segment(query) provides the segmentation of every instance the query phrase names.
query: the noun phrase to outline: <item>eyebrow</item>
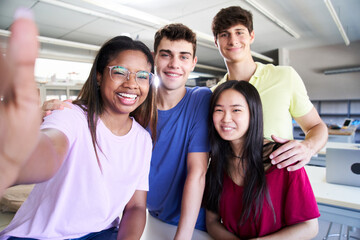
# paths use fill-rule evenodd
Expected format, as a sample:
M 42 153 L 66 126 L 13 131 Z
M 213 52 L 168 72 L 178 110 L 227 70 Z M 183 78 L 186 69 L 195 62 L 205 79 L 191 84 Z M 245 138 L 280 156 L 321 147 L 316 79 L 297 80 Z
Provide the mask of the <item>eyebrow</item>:
M 240 104 L 232 104 L 234 105 L 230 105 L 230 107 L 246 107 Z M 217 104 L 216 103 L 215 107 L 222 107 L 225 105 Z
M 167 49 L 160 49 L 159 52 L 160 54 L 162 52 L 167 53 L 173 55 L 172 51 Z M 192 53 L 184 51 L 181 51 L 180 54 L 185 55 L 183 54 L 188 55 L 192 56 Z
M 246 31 L 247 28 L 246 27 L 243 27 L 234 29 L 236 31 Z M 229 32 L 228 28 L 227 30 L 220 31 L 219 33 L 224 33 Z

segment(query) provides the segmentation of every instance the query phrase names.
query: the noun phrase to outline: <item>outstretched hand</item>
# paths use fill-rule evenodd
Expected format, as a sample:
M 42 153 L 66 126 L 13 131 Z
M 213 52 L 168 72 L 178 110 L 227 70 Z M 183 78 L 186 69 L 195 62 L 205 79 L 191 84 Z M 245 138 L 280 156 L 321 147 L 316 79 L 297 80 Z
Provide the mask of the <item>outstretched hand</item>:
M 275 142 L 284 144 L 276 150 L 270 154 L 271 163 L 279 168 L 283 168 L 287 167 L 287 171 L 294 171 L 299 169 L 304 166 L 311 160 L 312 154 L 310 147 L 303 142 L 298 141 L 294 140 L 289 140 L 285 139 L 272 135 L 271 137 Z
M 35 61 L 38 53 L 37 28 L 32 18 L 32 14 L 29 10 L 23 9 L 19 9 L 15 14 L 15 20 L 11 27 L 11 35 L 7 49 L 6 57 L 0 56 L 0 70 L 1 74 L 0 85 L 0 182 L 0 197 L 7 186 L 14 183 L 19 171 L 35 148 L 39 138 L 39 127 L 41 122 L 39 104 L 39 96 L 34 77 L 34 71 Z

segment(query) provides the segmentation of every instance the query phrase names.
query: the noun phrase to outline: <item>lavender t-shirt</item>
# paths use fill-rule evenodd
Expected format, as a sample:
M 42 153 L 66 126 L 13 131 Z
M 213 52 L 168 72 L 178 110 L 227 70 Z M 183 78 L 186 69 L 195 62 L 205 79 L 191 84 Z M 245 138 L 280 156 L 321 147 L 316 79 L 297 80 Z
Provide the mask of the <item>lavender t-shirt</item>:
M 85 112 L 73 104 L 72 109 L 67 109 L 60 111 L 55 111 L 45 119 L 41 128 L 56 128 L 65 134 L 69 141 L 69 150 L 67 156 L 58 172 L 50 180 L 36 185 L 34 189 L 17 213 L 11 223 L 1 234 L 0 240 L 11 236 L 44 239 L 60 239 L 77 238 L 92 232 L 100 231 L 118 225 L 120 216 L 124 208 L 136 190 L 148 191 L 148 178 L 152 148 L 152 143 L 149 133 L 144 129 L 133 119 L 131 130 L 125 136 L 115 136 L 100 119 L 97 126 L 97 136 L 99 145 L 101 149 L 97 148 L 97 152 L 101 163 L 102 171 L 100 169 L 97 161 L 90 134 Z

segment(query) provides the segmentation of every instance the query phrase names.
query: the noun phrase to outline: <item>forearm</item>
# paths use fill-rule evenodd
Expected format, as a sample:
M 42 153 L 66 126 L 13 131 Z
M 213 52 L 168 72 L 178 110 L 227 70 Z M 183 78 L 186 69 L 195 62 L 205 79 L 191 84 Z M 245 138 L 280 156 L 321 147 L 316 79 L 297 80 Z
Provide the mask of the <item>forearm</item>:
M 64 134 L 56 130 L 46 130 L 40 133 L 38 144 L 27 162 L 21 169 L 15 183 L 18 184 L 36 183 L 45 181 L 51 178 L 57 172 L 65 158 L 68 150 L 68 140 Z
M 18 176 L 22 166 L 19 165 L 11 161 L 6 159 L 6 161 L 2 161 L 2 162 L 0 165 L 0 197 L 1 197 L 5 190 L 9 187 L 14 184 Z M 6 158 L 6 156 L 0 155 L 0 158 Z
M 321 122 L 316 125 L 307 131 L 303 143 L 307 145 L 310 150 L 311 148 L 311 154 L 313 155 L 320 151 L 325 145 L 327 141 L 328 137 L 328 130 L 324 122 L 321 121 Z
M 124 212 L 119 226 L 119 230 L 117 238 L 118 240 L 133 239 L 140 239 L 141 236 L 145 227 L 146 221 L 146 207 L 134 207 L 125 211 Z
M 241 240 L 237 236 L 230 232 L 218 221 L 210 223 L 207 223 L 207 230 L 210 236 L 215 240 Z
M 196 174 L 188 175 L 184 187 L 181 209 L 181 214 L 179 223 L 177 231 L 174 239 L 191 239 L 199 212 L 201 204 L 204 189 L 205 185 L 205 173 Z
M 255 239 L 268 240 L 300 240 L 304 239 L 304 240 L 313 238 L 317 235 L 318 231 L 318 220 L 316 219 L 313 219 L 293 225 L 284 228 L 277 232 L 273 233 L 263 237 L 257 238 Z

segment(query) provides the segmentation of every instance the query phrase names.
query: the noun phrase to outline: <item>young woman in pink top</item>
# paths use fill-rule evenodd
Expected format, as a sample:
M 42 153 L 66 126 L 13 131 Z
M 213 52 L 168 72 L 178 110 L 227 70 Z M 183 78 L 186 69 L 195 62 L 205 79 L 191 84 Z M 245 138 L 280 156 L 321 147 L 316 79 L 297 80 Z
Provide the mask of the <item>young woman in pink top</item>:
M 204 203 L 206 210 L 206 224 L 208 232 L 214 239 L 310 239 L 317 235 L 318 228 L 317 220 L 319 213 L 312 189 L 304 168 L 292 172 L 272 166 L 268 155 L 280 145 L 263 139 L 263 120 L 261 100 L 257 91 L 252 85 L 245 81 L 228 81 L 216 88 L 212 96 L 210 106 L 210 139 L 212 148 L 210 165 L 206 177 L 206 186 L 204 196 Z
M 31 115 L 30 132 L 25 125 L 17 126 L 23 130 L 25 140 L 29 136 L 36 143 L 33 151 L 25 150 L 30 153 L 30 157 L 22 156 L 11 148 L 6 149 L 7 159 L 3 158 L 3 149 L 0 150 L 0 173 L 6 173 L 14 178 L 10 184 L 29 183 L 38 183 L 6 229 L 0 233 L 0 239 L 124 239 L 128 237 L 140 239 L 146 220 L 146 200 L 152 145 L 151 137 L 144 127 L 149 126 L 153 128 L 156 124 L 156 110 L 153 81 L 154 62 L 150 51 L 143 43 L 121 36 L 107 41 L 98 52 L 89 76 L 78 97 L 71 107 L 61 111 L 55 111 L 44 119 L 39 131 L 40 122 L 33 121 L 34 114 L 21 104 L 29 97 L 34 100 L 27 104 L 39 108 L 34 93 L 36 89 L 30 78 L 20 79 L 16 74 L 14 83 L 24 82 L 23 89 L 30 95 L 24 96 L 16 89 L 18 95 L 5 95 L 0 107 L 0 113 L 8 113 L 9 119 L 22 111 Z M 27 73 L 31 75 L 36 54 L 28 57 L 29 62 L 21 62 L 20 52 L 8 61 L 19 65 L 19 73 L 25 73 L 24 68 L 29 67 Z M 30 27 L 31 31 L 30 38 L 36 42 L 35 34 L 36 28 L 31 20 L 15 21 L 16 29 L 14 37 L 19 41 L 19 32 L 22 27 Z M 36 44 L 31 44 L 29 50 L 36 52 Z M 9 141 L 17 137 L 20 144 L 23 140 L 18 136 L 13 137 L 9 136 Z M 26 48 L 20 42 L 19 47 L 27 53 Z M 1 90 L 12 87 L 1 85 Z M 1 133 L 7 133 L 4 128 L 0 128 Z M 2 168 L 6 165 L 15 167 Z M 8 124 L 9 129 L 15 125 Z M 21 152 L 21 144 L 17 151 Z M 40 115 L 38 110 L 34 113 Z M 24 42 L 29 41 L 25 37 Z

